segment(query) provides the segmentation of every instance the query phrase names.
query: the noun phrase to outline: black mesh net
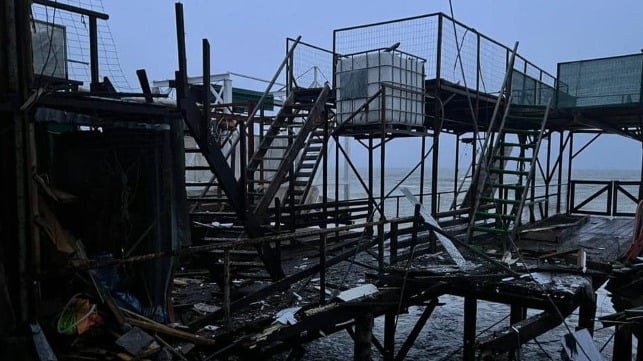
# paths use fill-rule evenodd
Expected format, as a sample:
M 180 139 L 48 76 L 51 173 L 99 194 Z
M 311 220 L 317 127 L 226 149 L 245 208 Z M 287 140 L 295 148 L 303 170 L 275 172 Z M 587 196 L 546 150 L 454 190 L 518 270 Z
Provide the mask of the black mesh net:
M 641 103 L 643 67 L 643 53 L 634 55 L 563 63 L 559 64 L 558 76 L 557 103 L 557 108 L 587 107 L 609 105 L 618 105 L 636 103 Z

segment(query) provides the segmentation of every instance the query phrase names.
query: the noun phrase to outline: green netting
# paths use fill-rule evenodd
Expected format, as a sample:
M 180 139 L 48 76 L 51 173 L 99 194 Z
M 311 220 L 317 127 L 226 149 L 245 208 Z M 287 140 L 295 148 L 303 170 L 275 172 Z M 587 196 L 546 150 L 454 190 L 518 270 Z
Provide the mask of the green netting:
M 551 86 L 541 81 L 516 70 L 512 71 L 511 86 L 511 92 L 512 96 L 511 100 L 512 104 L 542 106 L 546 105 L 552 98 L 554 94 L 554 88 Z
M 584 107 L 641 103 L 641 93 L 643 70 L 643 53 L 626 56 L 571 62 L 558 64 L 557 108 Z

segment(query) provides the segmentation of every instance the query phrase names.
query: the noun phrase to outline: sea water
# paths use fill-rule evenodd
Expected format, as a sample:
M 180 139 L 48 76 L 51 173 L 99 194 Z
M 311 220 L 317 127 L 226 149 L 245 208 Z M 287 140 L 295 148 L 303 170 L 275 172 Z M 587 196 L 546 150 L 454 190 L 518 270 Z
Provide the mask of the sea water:
M 443 305 L 436 308 L 423 328 L 407 356 L 407 360 L 458 360 L 462 358 L 463 331 L 463 298 L 449 295 L 438 298 Z M 561 337 L 567 333 L 569 329 L 574 330 L 578 322 L 578 309 L 566 319 L 565 323 L 525 344 L 520 348 L 520 360 L 561 360 Z M 306 360 L 344 360 L 352 358 L 353 346 L 352 338 L 345 332 L 339 332 L 306 345 Z M 478 301 L 477 326 L 478 338 L 487 335 L 494 330 L 500 330 L 509 325 L 509 306 L 490 302 Z M 629 181 L 640 181 L 640 171 L 628 170 L 575 170 L 572 175 L 572 180 Z M 423 311 L 422 307 L 413 306 L 408 309 L 408 313 L 400 315 L 397 321 L 396 350 L 400 348 L 406 337 Z M 448 210 L 452 203 L 454 183 L 453 170 L 441 169 L 438 181 L 438 191 L 443 193 L 440 198 L 440 211 Z M 613 328 L 603 328 L 599 321 L 595 325 L 594 341 L 606 360 L 611 359 L 613 343 Z M 412 215 L 413 207 L 402 197 L 400 200 L 387 201 L 385 210 L 388 217 Z M 610 314 L 614 312 L 608 292 L 601 288 L 597 292 L 597 317 Z M 410 169 L 393 169 L 385 171 L 385 189 L 387 193 L 405 177 Z M 350 198 L 365 198 L 367 193 L 355 176 L 351 175 L 349 183 Z M 602 186 L 589 185 L 576 188 L 576 204 L 592 194 L 600 190 Z M 420 177 L 418 171 L 400 184 L 409 188 L 414 193 L 419 193 Z M 607 193 L 587 205 L 582 209 L 604 211 Z M 383 341 L 384 318 L 380 317 L 374 320 L 373 335 Z M 618 201 L 620 210 L 634 213 L 636 204 L 622 196 Z M 431 193 L 430 170 L 427 170 L 424 186 L 425 194 Z M 379 180 L 376 172 L 374 198 L 379 199 Z M 567 196 L 563 194 L 561 210 L 565 212 Z M 381 356 L 374 347 L 372 353 L 374 359 L 381 359 Z M 567 192 L 567 181 L 563 178 L 561 187 L 563 192 Z M 634 195 L 638 195 L 638 186 L 626 190 Z M 528 317 L 542 311 L 536 310 L 529 310 Z M 342 199 L 344 186 L 340 184 L 340 192 L 338 198 Z M 367 171 L 362 171 L 361 176 L 367 183 Z M 550 194 L 555 193 L 556 185 L 550 188 Z M 550 204 L 550 211 L 555 212 L 555 204 Z M 542 186 L 542 182 L 537 181 L 537 186 Z M 431 198 L 425 196 L 425 203 Z M 634 350 L 637 344 L 634 338 Z M 401 194 L 394 191 L 393 195 Z

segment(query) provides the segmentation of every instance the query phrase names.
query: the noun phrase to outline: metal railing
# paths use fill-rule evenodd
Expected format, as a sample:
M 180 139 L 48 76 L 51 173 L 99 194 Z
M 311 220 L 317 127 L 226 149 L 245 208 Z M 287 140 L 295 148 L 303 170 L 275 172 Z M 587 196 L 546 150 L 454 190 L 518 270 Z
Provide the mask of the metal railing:
M 337 56 L 380 48 L 388 48 L 399 41 L 399 49 L 417 56 L 427 59 L 426 70 L 427 78 L 444 80 L 456 84 L 462 84 L 471 90 L 491 94 L 498 93 L 505 75 L 510 66 L 511 48 L 442 13 L 435 13 L 419 16 L 350 27 L 334 30 L 333 39 L 333 53 Z M 513 65 L 513 70 L 543 86 L 535 86 L 534 90 L 547 88 L 551 92 L 557 78 L 518 54 Z M 462 67 L 456 66 L 461 63 Z
M 639 181 L 599 180 L 570 180 L 569 202 L 568 213 L 607 216 L 634 216 L 639 197 L 637 193 L 639 193 L 643 183 Z M 637 188 L 635 192 L 633 188 Z

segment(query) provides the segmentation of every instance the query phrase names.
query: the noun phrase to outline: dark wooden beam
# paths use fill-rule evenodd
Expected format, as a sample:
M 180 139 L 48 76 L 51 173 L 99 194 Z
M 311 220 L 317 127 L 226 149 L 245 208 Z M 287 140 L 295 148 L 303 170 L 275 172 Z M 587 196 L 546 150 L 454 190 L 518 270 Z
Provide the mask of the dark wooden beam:
M 368 313 L 361 314 L 355 317 L 355 326 L 354 349 L 354 361 L 371 361 L 371 344 L 373 321 L 373 315 Z
M 490 350 L 498 352 L 506 352 L 519 347 L 523 344 L 561 324 L 562 320 L 558 314 L 554 312 L 549 312 L 545 311 L 537 315 L 528 318 L 490 336 L 479 338 L 477 344 L 479 349 L 486 350 Z
M 477 322 L 477 299 L 473 296 L 467 296 L 464 300 L 464 321 L 463 344 L 463 360 L 468 361 L 475 361 L 476 328 Z

